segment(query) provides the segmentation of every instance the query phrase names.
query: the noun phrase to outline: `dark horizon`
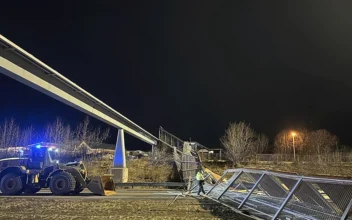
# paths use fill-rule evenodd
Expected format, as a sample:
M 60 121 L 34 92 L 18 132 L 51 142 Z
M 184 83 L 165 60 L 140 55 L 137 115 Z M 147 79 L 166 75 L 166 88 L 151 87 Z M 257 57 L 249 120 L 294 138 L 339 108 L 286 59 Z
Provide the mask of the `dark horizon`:
M 349 12 L 350 2 L 331 4 L 326 1 L 312 1 L 308 3 L 288 2 L 266 3 L 259 1 L 255 4 L 233 2 L 229 4 L 204 2 L 200 4 L 163 2 L 158 5 L 144 2 L 116 2 L 109 4 L 77 4 L 73 2 L 51 3 L 25 2 L 21 3 L 3 3 L 4 10 L 0 16 L 0 33 L 156 136 L 159 125 L 183 139 L 199 142 L 208 147 L 220 147 L 219 139 L 230 122 L 241 121 L 249 122 L 256 131 L 265 134 L 272 140 L 279 131 L 288 128 L 326 129 L 338 136 L 343 144 L 352 145 L 352 136 L 348 127 L 352 120 L 352 84 L 351 71 L 352 33 L 351 26 L 352 16 Z M 13 117 L 24 126 L 31 124 L 38 128 L 59 116 L 74 125 L 84 118 L 84 114 L 42 94 L 5 76 L 0 75 L 0 118 Z M 126 147 L 137 146 L 146 147 L 143 143 L 130 137 L 126 141 Z M 97 125 L 104 125 L 95 121 Z

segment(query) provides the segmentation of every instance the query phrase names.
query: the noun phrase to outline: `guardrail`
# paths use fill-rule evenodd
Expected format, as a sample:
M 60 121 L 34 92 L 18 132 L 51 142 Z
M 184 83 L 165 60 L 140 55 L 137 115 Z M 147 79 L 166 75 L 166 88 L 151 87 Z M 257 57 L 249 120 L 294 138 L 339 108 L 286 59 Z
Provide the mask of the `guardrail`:
M 264 219 L 283 219 L 287 220 L 292 219 L 329 219 L 333 220 L 344 219 L 352 219 L 352 180 L 317 178 L 279 173 L 260 170 L 242 169 L 230 169 L 225 171 L 221 178 L 214 184 L 211 182 L 210 178 L 206 178 L 206 182 L 204 188 L 208 197 L 225 203 L 240 210 L 249 212 L 251 214 Z M 190 189 L 197 192 L 198 187 L 196 181 L 192 181 Z

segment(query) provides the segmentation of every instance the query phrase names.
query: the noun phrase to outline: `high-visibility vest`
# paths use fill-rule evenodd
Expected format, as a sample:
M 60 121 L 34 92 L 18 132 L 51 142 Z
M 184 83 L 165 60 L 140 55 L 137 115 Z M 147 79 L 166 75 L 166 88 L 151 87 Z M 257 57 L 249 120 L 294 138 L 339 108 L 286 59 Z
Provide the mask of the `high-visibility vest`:
M 204 180 L 204 177 L 203 176 L 199 171 L 196 176 L 196 179 L 199 180 Z

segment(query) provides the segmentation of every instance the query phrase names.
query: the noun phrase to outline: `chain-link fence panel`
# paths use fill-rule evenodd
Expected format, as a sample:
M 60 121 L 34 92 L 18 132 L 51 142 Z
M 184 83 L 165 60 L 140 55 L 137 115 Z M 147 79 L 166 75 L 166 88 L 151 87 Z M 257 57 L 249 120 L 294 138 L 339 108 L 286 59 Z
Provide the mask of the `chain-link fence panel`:
M 301 176 L 280 173 L 246 169 L 232 169 L 226 171 L 218 181 L 214 184 L 210 181 L 203 185 L 208 196 L 226 203 L 237 209 L 242 210 L 265 219 L 283 219 L 287 220 L 294 219 L 320 219 L 324 220 L 351 219 L 352 193 L 352 180 L 343 180 L 305 177 Z
M 210 184 L 206 186 L 206 187 L 210 189 L 205 191 L 208 193 L 206 194 L 214 198 L 218 198 L 225 190 L 232 186 L 232 183 L 236 177 L 236 176 L 240 174 L 237 172 L 226 171 L 221 177 L 215 184 Z
M 232 184 L 229 180 L 230 186 L 227 190 L 223 192 L 223 195 L 219 198 L 218 196 L 218 199 L 230 200 L 235 202 L 240 203 L 244 200 L 250 191 L 251 191 L 258 179 L 258 177 L 256 174 L 254 177 L 245 172 L 241 171 L 243 172 L 239 172 L 238 176 L 234 176 L 236 177 L 232 179 Z
M 309 183 L 303 181 L 298 187 L 294 193 L 294 194 L 286 204 L 284 208 L 278 217 L 280 219 L 322 219 L 326 220 L 330 219 L 332 220 L 336 219 L 340 219 L 338 215 L 332 211 L 332 208 L 324 199 Z
M 288 194 L 285 190 L 276 179 L 273 178 L 271 174 L 264 173 L 259 176 L 255 172 L 255 174 L 250 173 L 249 175 L 254 177 L 256 181 L 253 189 L 248 193 L 250 193 L 241 204 L 241 207 L 255 206 L 257 211 L 263 212 L 267 214 L 271 217 L 275 214 L 281 205 Z
M 336 213 L 340 216 L 343 214 L 351 200 L 352 196 L 352 185 L 344 185 L 336 183 L 312 183 L 312 184 L 316 189 L 330 205 L 332 209 L 332 213 Z

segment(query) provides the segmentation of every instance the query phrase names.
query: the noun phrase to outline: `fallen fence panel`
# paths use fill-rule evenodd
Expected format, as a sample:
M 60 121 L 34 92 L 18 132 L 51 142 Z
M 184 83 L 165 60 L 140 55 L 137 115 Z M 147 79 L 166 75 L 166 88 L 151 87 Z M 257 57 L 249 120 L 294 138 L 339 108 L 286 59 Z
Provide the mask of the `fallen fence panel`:
M 332 179 L 325 178 L 307 177 L 261 170 L 241 169 L 229 169 L 224 172 L 220 179 L 214 183 L 207 181 L 204 188 L 208 197 L 226 204 L 240 211 L 247 211 L 252 214 L 264 219 L 283 219 L 287 220 L 292 219 L 329 219 L 333 220 L 344 219 L 352 219 L 351 213 L 352 199 L 352 180 Z M 196 188 L 195 181 L 192 182 L 192 189 Z

